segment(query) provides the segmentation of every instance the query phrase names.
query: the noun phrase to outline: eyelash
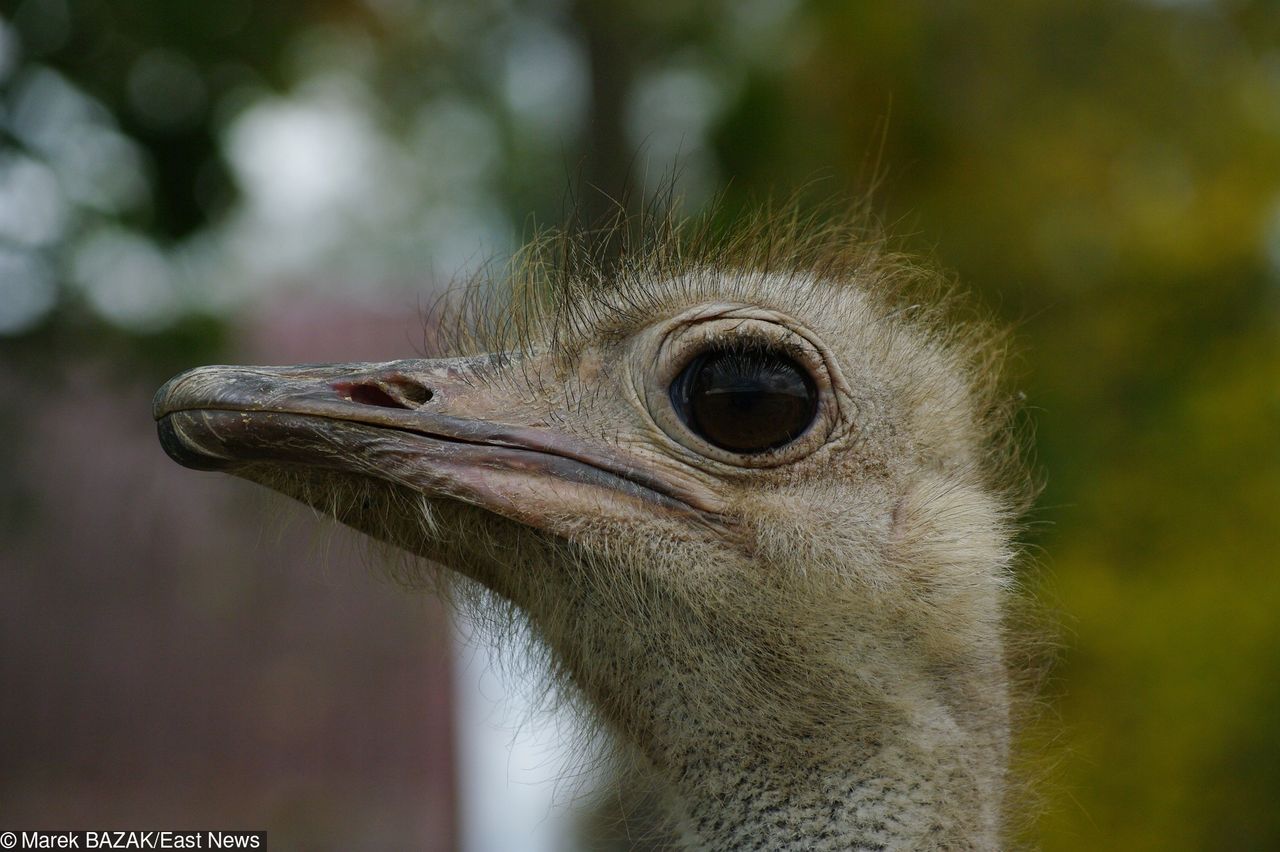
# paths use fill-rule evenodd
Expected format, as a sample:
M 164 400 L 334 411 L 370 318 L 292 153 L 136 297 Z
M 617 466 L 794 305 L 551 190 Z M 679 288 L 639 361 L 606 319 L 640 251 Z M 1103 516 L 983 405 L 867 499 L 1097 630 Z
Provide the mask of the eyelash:
M 740 334 L 715 337 L 708 335 L 690 342 L 683 347 L 672 377 L 677 376 L 695 359 L 709 352 L 716 351 L 742 356 L 763 355 L 781 355 L 791 359 L 802 365 L 808 365 L 811 359 L 806 356 L 806 352 L 793 341 L 785 339 L 780 340 L 754 334 Z

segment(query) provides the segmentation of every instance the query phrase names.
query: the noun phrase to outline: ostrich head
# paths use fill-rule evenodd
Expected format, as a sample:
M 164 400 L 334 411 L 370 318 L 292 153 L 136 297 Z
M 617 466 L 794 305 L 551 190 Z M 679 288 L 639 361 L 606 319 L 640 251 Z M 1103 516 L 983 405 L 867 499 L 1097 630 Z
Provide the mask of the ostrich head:
M 573 237 L 548 241 L 514 263 L 503 297 L 490 298 L 456 357 L 367 364 L 197 368 L 170 381 L 155 399 L 161 442 L 175 460 L 190 467 L 228 472 L 287 493 L 377 538 L 463 574 L 523 611 L 558 674 L 582 695 L 606 729 L 662 784 L 684 840 L 697 848 L 994 847 L 998 842 L 1009 743 L 1004 627 L 1017 488 L 1010 488 L 1005 408 L 993 388 L 999 338 L 947 308 L 929 276 L 857 231 L 814 228 L 789 220 L 714 238 L 678 225 L 627 247 L 617 262 L 604 267 Z

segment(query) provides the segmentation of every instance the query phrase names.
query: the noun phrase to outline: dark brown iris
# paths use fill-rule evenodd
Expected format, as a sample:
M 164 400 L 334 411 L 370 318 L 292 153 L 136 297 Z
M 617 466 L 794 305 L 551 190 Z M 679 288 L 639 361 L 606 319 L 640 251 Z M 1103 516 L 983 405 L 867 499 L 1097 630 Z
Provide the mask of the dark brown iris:
M 693 358 L 670 387 L 671 400 L 678 414 L 691 431 L 718 448 L 741 454 L 759 453 L 783 446 L 801 435 L 813 421 L 817 411 L 818 395 L 813 381 L 805 369 L 786 354 L 768 351 L 711 350 Z

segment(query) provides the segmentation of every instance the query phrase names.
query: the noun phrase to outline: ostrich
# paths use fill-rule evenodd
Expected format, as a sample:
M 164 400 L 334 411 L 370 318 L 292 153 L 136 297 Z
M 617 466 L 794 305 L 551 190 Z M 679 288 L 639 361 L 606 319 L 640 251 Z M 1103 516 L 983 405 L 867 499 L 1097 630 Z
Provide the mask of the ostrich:
M 453 570 L 484 588 L 488 603 L 520 609 L 557 677 L 579 695 L 611 739 L 653 780 L 681 844 L 690 849 L 994 849 L 1006 830 L 1010 721 L 1008 642 L 1014 523 L 1030 492 L 1010 434 L 1010 407 L 997 389 L 1002 337 L 987 323 L 963 316 L 937 277 L 894 253 L 865 226 L 817 226 L 797 216 L 769 217 L 727 233 L 670 218 L 636 239 L 625 226 L 608 238 L 623 248 L 606 264 L 587 238 L 562 235 L 542 240 L 514 261 L 501 294 L 465 302 L 450 358 L 282 367 L 207 366 L 181 374 L 159 390 L 154 409 L 163 448 L 185 467 L 228 472 L 292 496 L 381 541 Z

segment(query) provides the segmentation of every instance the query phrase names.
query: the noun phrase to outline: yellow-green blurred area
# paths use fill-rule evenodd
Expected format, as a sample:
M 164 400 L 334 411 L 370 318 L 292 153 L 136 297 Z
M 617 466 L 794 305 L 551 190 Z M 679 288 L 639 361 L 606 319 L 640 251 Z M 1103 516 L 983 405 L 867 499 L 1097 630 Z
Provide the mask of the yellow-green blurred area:
M 239 317 L 261 301 L 320 293 L 433 293 L 487 257 L 511 252 L 534 222 L 555 223 L 571 193 L 592 204 L 590 187 L 640 197 L 673 182 L 692 210 L 720 195 L 727 218 L 768 196 L 853 197 L 879 175 L 874 208 L 905 245 L 951 271 L 1017 330 L 1016 386 L 1026 394 L 1044 490 L 1025 533 L 1033 566 L 1026 575 L 1061 622 L 1062 653 L 1044 690 L 1048 711 L 1026 747 L 1049 755 L 1030 841 L 1046 849 L 1280 849 L 1280 4 L 1256 0 L 1016 0 L 1012 2 L 741 0 L 692 4 L 655 0 L 225 0 L 221 2 L 2 0 L 0 11 L 0 338 L 6 363 L 24 370 L 101 351 L 157 384 L 172 371 L 216 358 Z M 24 521 L 23 502 L 9 491 L 13 446 L 0 451 L 0 509 L 6 538 Z M 22 399 L 5 399 L 0 420 L 18 422 Z

